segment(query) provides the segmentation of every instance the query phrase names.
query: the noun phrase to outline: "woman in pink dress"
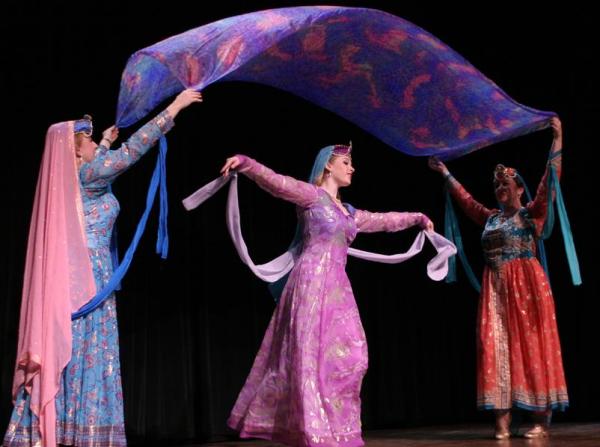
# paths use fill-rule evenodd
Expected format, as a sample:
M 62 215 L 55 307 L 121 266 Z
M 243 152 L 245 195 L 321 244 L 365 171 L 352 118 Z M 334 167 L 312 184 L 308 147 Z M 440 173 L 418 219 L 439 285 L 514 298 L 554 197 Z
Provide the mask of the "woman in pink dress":
M 433 229 L 431 221 L 422 213 L 374 213 L 354 209 L 339 200 L 338 189 L 350 185 L 354 171 L 350 154 L 351 146 L 337 145 L 323 148 L 317 157 L 309 183 L 278 174 L 250 158 L 240 155 L 228 158 L 221 172 L 226 176 L 231 169 L 237 169 L 272 195 L 296 204 L 301 232 L 301 249 L 280 298 L 251 371 L 228 420 L 229 426 L 238 431 L 242 437 L 257 437 L 281 442 L 294 446 L 362 446 L 360 414 L 360 392 L 362 379 L 367 369 L 367 343 L 357 307 L 345 269 L 348 248 L 358 232 L 398 231 L 417 225 L 426 229 Z
M 542 232 L 547 215 L 548 203 L 547 178 L 553 165 L 559 177 L 561 168 L 562 128 L 558 118 L 553 118 L 551 124 L 554 137 L 547 169 L 540 183 L 534 200 L 523 207 L 520 200 L 525 186 L 515 169 L 497 165 L 494 175 L 495 195 L 502 209 L 490 209 L 476 201 L 450 173 L 445 164 L 433 157 L 429 160 L 430 167 L 444 176 L 451 194 L 470 218 L 484 228 L 482 238 L 485 266 L 478 313 L 477 360 L 478 408 L 495 410 L 496 416 L 495 438 L 500 439 L 509 438 L 510 410 L 514 407 L 533 411 L 536 422 L 532 430 L 525 433 L 525 438 L 547 437 L 550 418 L 553 409 L 565 410 L 569 403 L 563 369 L 553 298 L 548 279 L 536 256 L 535 242 Z

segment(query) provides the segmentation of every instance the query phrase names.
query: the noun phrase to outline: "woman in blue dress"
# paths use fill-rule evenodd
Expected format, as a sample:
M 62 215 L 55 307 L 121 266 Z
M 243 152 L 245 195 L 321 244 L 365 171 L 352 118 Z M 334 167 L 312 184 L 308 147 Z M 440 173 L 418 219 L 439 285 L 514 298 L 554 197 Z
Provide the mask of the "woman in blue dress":
M 178 112 L 195 102 L 202 102 L 201 93 L 190 89 L 184 91 L 160 114 L 136 132 L 118 150 L 108 150 L 119 134 L 115 125 L 104 131 L 99 145 L 93 141 L 91 118 L 54 124 L 48 130 L 38 181 L 30 228 L 24 279 L 17 355 L 13 388 L 14 409 L 2 445 L 8 447 L 71 445 L 89 447 L 126 446 L 115 299 L 114 293 L 99 307 L 82 317 L 71 321 L 71 313 L 77 310 L 110 280 L 113 269 L 110 246 L 113 225 L 119 211 L 119 203 L 110 190 L 111 183 L 145 154 L 163 134 L 169 131 Z

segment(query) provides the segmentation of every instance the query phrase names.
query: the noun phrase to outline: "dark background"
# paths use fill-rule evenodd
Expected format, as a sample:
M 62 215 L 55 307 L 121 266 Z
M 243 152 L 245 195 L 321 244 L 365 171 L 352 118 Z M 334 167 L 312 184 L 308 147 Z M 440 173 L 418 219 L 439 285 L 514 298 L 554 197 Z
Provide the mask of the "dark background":
M 305 179 L 319 147 L 352 139 L 356 172 L 353 185 L 342 193 L 354 206 L 371 210 L 418 210 L 427 213 L 443 231 L 442 180 L 426 167 L 426 160 L 398 153 L 343 119 L 289 94 L 263 86 L 224 82 L 204 90 L 205 103 L 182 112 L 170 137 L 169 170 L 171 250 L 166 263 L 153 254 L 155 223 L 151 222 L 119 296 L 120 342 L 127 433 L 130 444 L 163 445 L 235 436 L 224 423 L 250 368 L 274 306 L 264 284 L 240 263 L 224 227 L 224 193 L 189 214 L 179 201 L 216 176 L 225 157 L 241 151 L 282 173 Z M 0 45 L 3 118 L 0 126 L 2 213 L 0 269 L 0 432 L 8 421 L 26 240 L 36 178 L 46 129 L 52 123 L 92 114 L 98 134 L 113 123 L 121 72 L 132 52 L 175 34 L 224 17 L 267 8 L 306 4 L 302 2 L 164 2 L 152 6 L 143 2 L 106 3 L 4 2 L 0 14 Z M 598 53 L 592 13 L 569 1 L 559 10 L 532 3 L 480 2 L 477 7 L 450 2 L 444 6 L 412 2 L 330 2 L 336 4 L 379 8 L 402 17 L 430 31 L 469 60 L 517 101 L 539 109 L 557 111 L 563 122 L 565 143 L 562 184 L 582 269 L 583 287 L 572 287 L 558 228 L 547 244 L 571 406 L 557 421 L 591 421 L 600 419 L 600 376 L 597 364 L 600 310 L 598 289 L 596 207 L 598 100 L 594 59 Z M 424 271 L 429 252 L 403 265 L 390 266 L 349 259 L 347 270 L 352 282 L 369 343 L 370 368 L 363 385 L 363 424 L 365 429 L 486 421 L 493 417 L 475 410 L 475 322 L 477 298 L 459 267 L 459 282 L 451 285 L 429 281 Z M 542 175 L 552 134 L 547 130 L 485 149 L 449 164 L 450 169 L 481 202 L 494 205 L 490 173 L 497 162 L 518 168 L 533 189 Z M 244 233 L 254 260 L 263 262 L 281 253 L 292 237 L 295 223 L 294 207 L 274 199 L 243 178 L 240 191 Z M 119 235 L 122 248 L 127 246 L 140 214 L 155 156 L 151 154 L 114 184 L 121 203 Z M 360 235 L 354 246 L 387 253 L 406 249 L 416 230 L 397 235 Z M 479 245 L 480 229 L 460 215 L 466 248 L 478 275 L 483 268 Z

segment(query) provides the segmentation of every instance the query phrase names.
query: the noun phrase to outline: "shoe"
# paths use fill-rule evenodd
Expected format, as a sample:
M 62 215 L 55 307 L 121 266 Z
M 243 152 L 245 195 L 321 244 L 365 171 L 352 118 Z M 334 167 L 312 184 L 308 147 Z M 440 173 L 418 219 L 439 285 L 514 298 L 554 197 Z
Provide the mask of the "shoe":
M 538 424 L 535 424 L 533 428 L 525 433 L 524 436 L 526 438 L 533 439 L 537 438 L 541 438 L 549 436 L 549 434 L 547 428 L 542 425 Z
M 510 438 L 511 434 L 509 431 L 496 431 L 495 434 L 495 439 L 498 440 L 505 440 Z
M 510 438 L 511 434 L 509 429 L 511 420 L 511 412 L 508 410 L 496 410 L 495 440 L 505 440 Z

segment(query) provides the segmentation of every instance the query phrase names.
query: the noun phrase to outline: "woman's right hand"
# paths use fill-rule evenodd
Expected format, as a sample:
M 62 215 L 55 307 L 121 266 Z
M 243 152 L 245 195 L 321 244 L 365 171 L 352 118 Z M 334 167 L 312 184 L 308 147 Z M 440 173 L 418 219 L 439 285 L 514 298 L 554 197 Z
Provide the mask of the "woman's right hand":
M 436 156 L 431 156 L 428 160 L 428 166 L 433 170 L 445 176 L 450 173 L 449 172 L 449 171 L 444 163 Z
M 220 172 L 223 176 L 227 176 L 229 174 L 230 170 L 234 170 L 239 166 L 241 162 L 238 156 L 232 156 L 234 157 L 227 158 L 225 163 Z

